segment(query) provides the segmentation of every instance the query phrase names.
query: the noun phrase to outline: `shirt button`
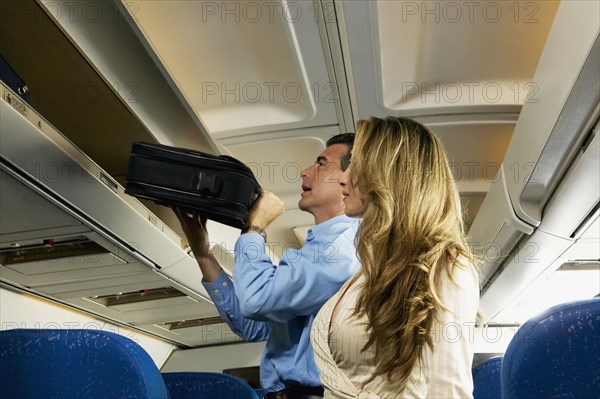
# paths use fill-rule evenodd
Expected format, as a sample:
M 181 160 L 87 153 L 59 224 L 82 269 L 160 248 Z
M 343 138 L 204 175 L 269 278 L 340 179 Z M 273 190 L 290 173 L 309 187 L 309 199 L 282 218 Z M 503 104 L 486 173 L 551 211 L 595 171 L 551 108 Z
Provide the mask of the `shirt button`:
M 219 291 L 219 289 L 214 289 L 213 291 L 214 293 L 218 293 Z
M 234 319 L 236 317 L 232 314 L 229 315 L 230 319 Z
M 226 282 L 222 282 L 222 286 L 225 287 L 228 285 L 228 282 L 224 281 Z

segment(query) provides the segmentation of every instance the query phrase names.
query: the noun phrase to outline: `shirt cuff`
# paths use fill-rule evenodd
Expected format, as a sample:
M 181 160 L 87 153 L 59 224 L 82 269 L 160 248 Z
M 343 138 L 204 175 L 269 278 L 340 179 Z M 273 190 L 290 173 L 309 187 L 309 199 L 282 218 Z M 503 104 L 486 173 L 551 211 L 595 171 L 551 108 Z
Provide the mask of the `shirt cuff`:
M 208 282 L 203 279 L 202 284 L 208 293 L 212 300 L 216 303 L 222 303 L 225 295 L 226 297 L 228 293 L 233 290 L 233 285 L 232 281 L 226 273 L 222 272 L 214 282 Z

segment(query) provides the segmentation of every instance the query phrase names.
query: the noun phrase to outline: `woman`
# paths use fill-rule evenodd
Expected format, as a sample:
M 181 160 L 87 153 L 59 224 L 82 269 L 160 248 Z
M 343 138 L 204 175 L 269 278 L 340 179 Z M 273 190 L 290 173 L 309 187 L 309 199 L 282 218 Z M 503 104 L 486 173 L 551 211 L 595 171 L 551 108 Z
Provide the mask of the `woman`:
M 357 253 L 362 265 L 361 270 L 342 287 L 323 307 L 316 318 L 311 336 L 321 380 L 325 388 L 325 398 L 457 398 L 472 397 L 471 365 L 473 352 L 470 348 L 479 299 L 477 275 L 472 264 L 473 259 L 464 237 L 460 202 L 444 150 L 438 138 L 425 127 L 410 119 L 390 117 L 359 122 L 351 163 L 341 183 L 344 187 L 346 215 L 363 217 L 356 238 Z

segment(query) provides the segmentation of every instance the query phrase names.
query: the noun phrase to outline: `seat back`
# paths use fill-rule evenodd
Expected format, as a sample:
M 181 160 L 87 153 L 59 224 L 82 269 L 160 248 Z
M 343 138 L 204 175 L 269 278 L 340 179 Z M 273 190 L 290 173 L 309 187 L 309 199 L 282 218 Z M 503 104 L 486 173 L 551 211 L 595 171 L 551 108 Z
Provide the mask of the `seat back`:
M 162 373 L 164 380 L 169 392 L 171 399 L 211 399 L 215 398 L 224 399 L 259 399 L 258 393 L 244 381 L 234 376 L 222 373 L 202 372 L 175 372 L 171 373 Z
M 474 399 L 501 399 L 501 375 L 502 357 L 498 356 L 486 360 L 480 363 L 472 369 L 473 377 L 474 389 L 473 393 Z
M 32 329 L 0 330 L 0 384 L 3 397 L 12 398 L 168 398 L 168 392 L 158 369 L 148 354 L 137 344 L 128 338 L 109 332 L 96 330 L 52 329 L 48 330 Z
M 503 358 L 501 376 L 502 394 L 511 399 L 539 397 L 540 398 L 575 398 L 600 397 L 600 297 L 595 299 L 565 303 L 551 308 L 523 324 L 511 341 Z

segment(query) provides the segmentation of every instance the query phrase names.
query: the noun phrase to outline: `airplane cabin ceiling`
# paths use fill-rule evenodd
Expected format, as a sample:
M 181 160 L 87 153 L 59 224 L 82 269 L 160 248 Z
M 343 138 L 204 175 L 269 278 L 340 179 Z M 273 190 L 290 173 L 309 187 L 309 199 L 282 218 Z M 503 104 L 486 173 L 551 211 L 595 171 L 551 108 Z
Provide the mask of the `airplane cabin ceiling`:
M 319 89 L 334 92 L 329 78 L 318 29 L 315 25 L 315 14 L 312 2 L 281 3 L 176 1 L 147 1 L 138 3 L 128 9 L 136 25 L 155 55 L 211 135 L 216 139 L 233 134 L 259 132 L 337 123 L 333 98 L 329 101 L 319 97 Z
M 487 1 L 466 4 L 454 2 L 342 1 L 264 3 L 165 1 L 140 2 L 132 6 L 122 1 L 154 57 L 197 115 L 212 138 L 241 160 L 253 166 L 263 186 L 274 191 L 284 199 L 287 209 L 294 209 L 301 181 L 299 171 L 311 163 L 328 137 L 344 129 L 342 103 L 351 103 L 353 121 L 373 115 L 407 115 L 419 119 L 436 131 L 444 143 L 449 154 L 466 211 L 468 226 L 474 217 L 503 159 L 523 102 L 535 100 L 536 86 L 532 79 L 559 1 L 499 2 Z
M 313 221 L 311 215 L 298 209 L 302 170 L 312 164 L 328 138 L 340 132 L 353 131 L 357 120 L 377 116 L 395 115 L 416 118 L 436 132 L 445 145 L 462 200 L 467 230 L 482 208 L 477 223 L 503 243 L 531 233 L 528 228 L 494 232 L 485 214 L 505 212 L 493 202 L 484 201 L 504 161 L 504 179 L 524 183 L 531 164 L 518 164 L 505 156 L 516 125 L 520 147 L 531 153 L 533 129 L 555 117 L 546 110 L 563 105 L 552 95 L 542 96 L 557 86 L 569 86 L 571 70 L 556 68 L 557 61 L 549 68 L 538 68 L 548 36 L 560 2 L 553 0 L 478 1 L 304 0 L 269 2 L 168 0 L 80 2 L 65 0 L 27 0 L 2 3 L 0 53 L 29 84 L 31 106 L 119 183 L 124 184 L 131 142 L 143 140 L 234 156 L 249 165 L 264 188 L 276 192 L 285 202 L 286 212 L 268 228 L 268 248 L 276 258 L 287 248 L 299 246 Z M 148 304 L 118 304 L 109 311 L 114 319 L 136 322 L 159 336 L 180 336 L 187 346 L 218 343 L 219 337 L 206 341 L 203 320 L 217 315 L 210 303 L 196 302 L 199 279 L 187 279 L 189 270 L 197 271 L 195 261 L 182 251 L 184 236 L 171 209 L 142 201 L 154 213 L 147 219 L 154 224 L 157 218 L 172 230 L 166 243 L 175 248 L 182 259 L 170 265 L 171 257 L 162 254 L 164 241 L 153 247 L 168 279 L 194 284 L 194 295 L 161 299 L 157 314 L 145 313 Z M 512 308 L 534 309 L 532 303 L 560 288 L 568 271 L 579 270 L 585 283 L 571 285 L 596 292 L 598 219 L 597 212 L 584 233 L 564 254 L 553 254 L 571 242 L 548 229 L 545 255 L 549 259 L 561 258 L 541 276 L 550 282 L 550 290 L 515 299 Z M 6 267 L 47 294 L 83 309 L 102 306 L 88 294 L 104 283 L 103 270 L 74 265 L 74 275 L 58 269 L 51 277 L 26 275 L 37 263 Z M 107 266 L 128 275 L 106 278 L 106 294 L 137 289 L 141 282 L 146 289 L 168 289 L 163 278 L 148 272 L 144 263 L 123 269 L 118 261 Z M 209 222 L 210 237 L 228 273 L 233 266 L 231 254 L 239 230 Z M 5 240 L 18 241 L 32 230 L 27 210 L 12 211 L 24 196 L 18 196 L 13 204 L 3 202 L 1 208 L 9 216 Z M 40 231 L 56 230 L 74 237 L 89 231 L 79 223 L 57 224 L 58 215 L 35 219 Z M 516 275 L 533 270 L 515 264 L 504 281 L 486 295 L 500 298 L 515 288 Z M 575 47 L 562 29 L 563 44 L 553 49 L 561 60 L 574 60 L 567 53 Z M 508 307 L 496 316 L 495 322 L 515 322 L 514 310 Z M 565 22 L 562 3 L 554 28 L 580 30 Z M 553 73 L 557 70 L 569 72 L 539 84 L 533 76 Z M 539 101 L 544 114 L 521 112 Z M 562 209 L 552 220 L 565 219 Z M 186 321 L 188 333 L 177 324 Z M 535 235 L 531 244 L 542 243 Z
M 262 185 L 282 197 L 291 216 L 280 222 L 269 237 L 283 243 L 294 239 L 293 228 L 311 224 L 311 218 L 297 210 L 301 181 L 299 172 L 312 163 L 330 136 L 353 129 L 356 120 L 373 116 L 404 115 L 416 118 L 432 128 L 443 140 L 451 161 L 469 224 L 475 216 L 503 158 L 524 101 L 536 101 L 536 85 L 532 79 L 559 1 L 476 2 L 322 1 L 243 2 L 177 1 L 158 0 L 137 2 L 120 1 L 85 4 L 42 0 L 10 12 L 23 12 L 19 25 L 26 27 L 44 20 L 30 11 L 39 4 L 58 29 L 44 34 L 48 39 L 61 32 L 105 83 L 109 94 L 96 103 L 86 102 L 86 125 L 73 123 L 61 130 L 121 183 L 126 172 L 128 149 L 115 149 L 113 143 L 132 142 L 142 137 L 167 144 L 228 153 L 253 166 Z M 69 80 L 52 72 L 54 68 L 27 68 L 28 49 L 20 54 L 11 43 L 2 43 L 2 51 L 12 53 L 8 61 L 25 70 L 27 81 L 59 82 Z M 119 97 L 135 128 L 114 129 L 115 120 L 101 115 L 104 100 L 114 105 L 114 97 Z M 77 103 L 58 106 L 46 101 L 47 118 L 56 125 L 80 115 Z M 179 233 L 177 222 L 152 204 L 146 204 Z M 50 54 L 46 59 L 70 67 L 78 63 Z M 134 102 L 132 98 L 129 84 L 137 89 Z M 159 77 L 165 81 L 153 87 Z

